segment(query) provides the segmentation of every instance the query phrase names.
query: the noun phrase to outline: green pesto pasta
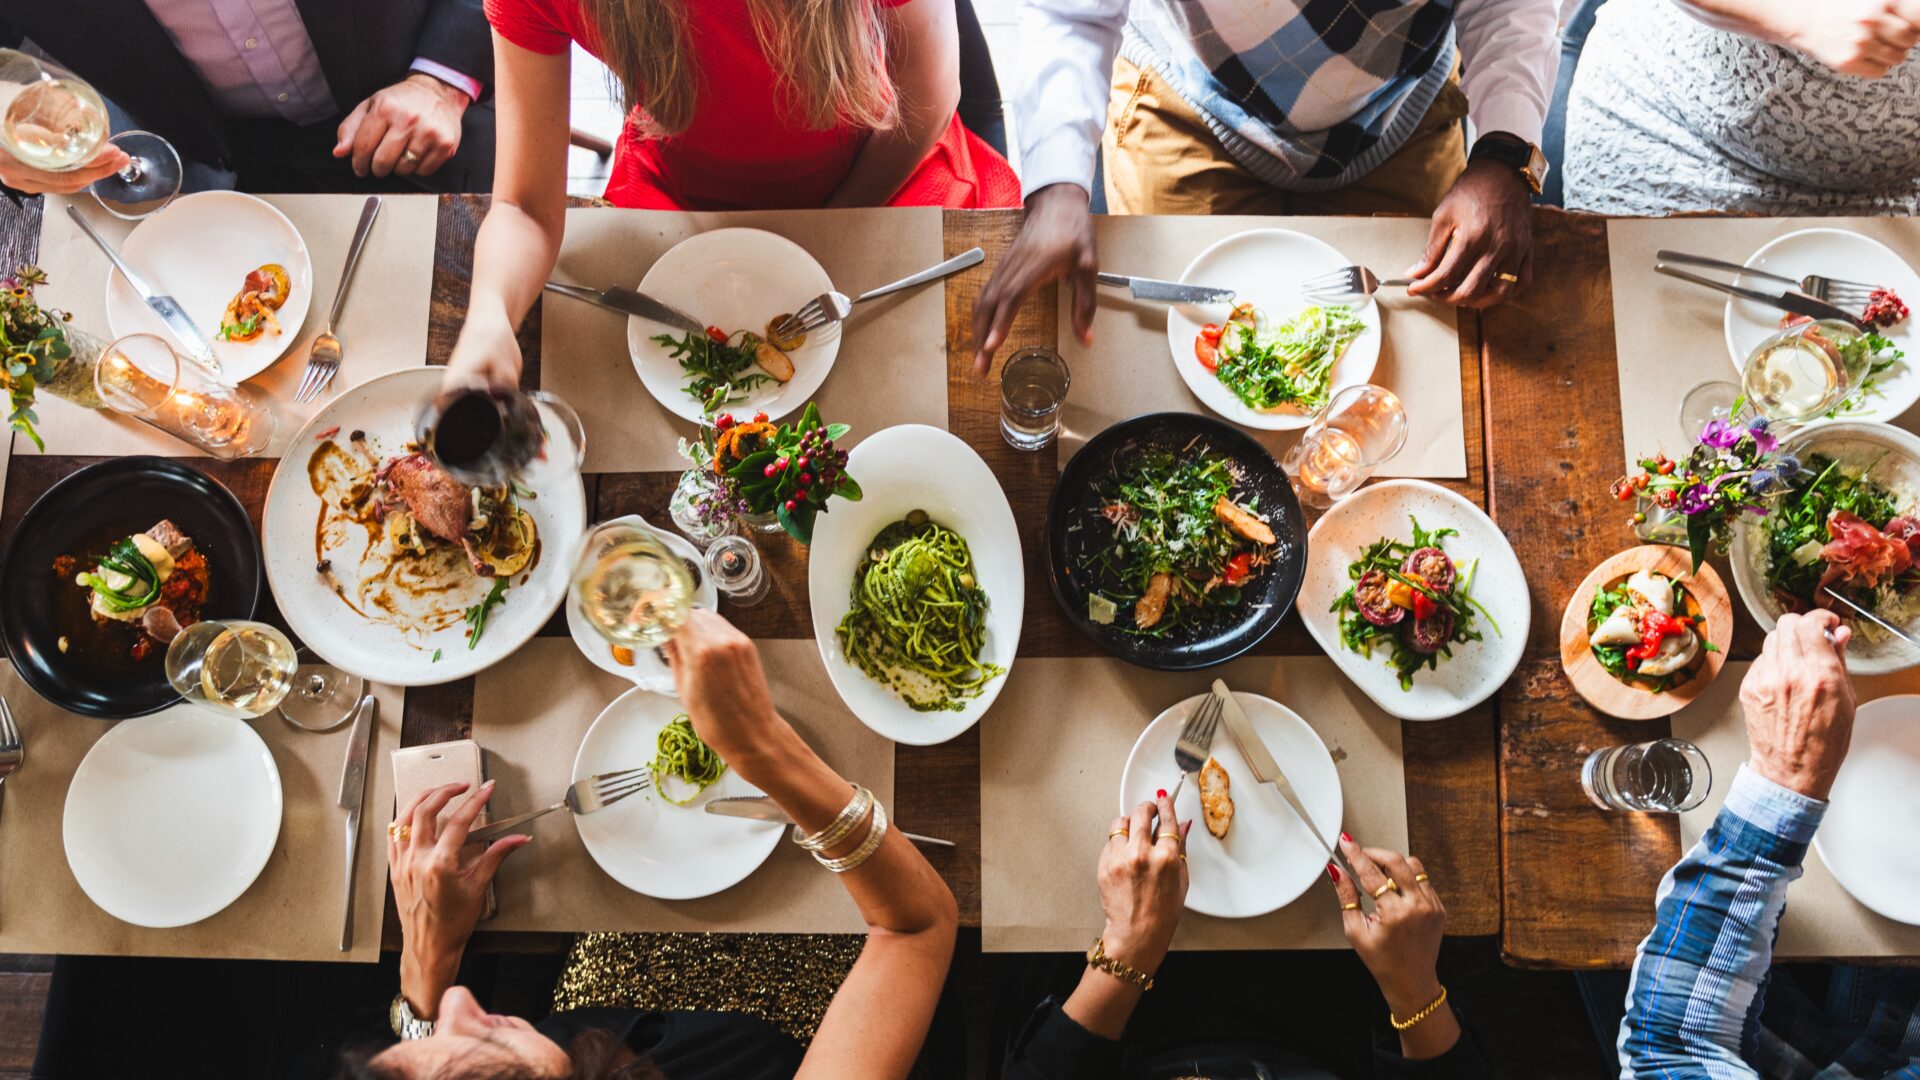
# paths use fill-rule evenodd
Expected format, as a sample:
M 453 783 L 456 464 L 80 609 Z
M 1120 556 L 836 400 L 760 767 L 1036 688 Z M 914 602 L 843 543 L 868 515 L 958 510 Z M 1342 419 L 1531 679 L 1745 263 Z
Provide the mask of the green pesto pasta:
M 896 690 L 915 711 L 960 711 L 1005 669 L 982 659 L 988 598 L 977 582 L 970 550 L 964 539 L 916 510 L 877 535 L 852 582 L 850 609 L 835 631 L 845 656 L 870 677 Z
M 689 716 L 683 712 L 662 728 L 657 738 L 655 759 L 649 766 L 656 791 L 668 802 L 681 806 L 690 805 L 705 788 L 721 779 L 727 768 L 725 762 L 694 733 Z M 683 798 L 676 798 L 667 792 L 663 782 L 668 777 L 676 777 L 693 786 L 693 790 Z

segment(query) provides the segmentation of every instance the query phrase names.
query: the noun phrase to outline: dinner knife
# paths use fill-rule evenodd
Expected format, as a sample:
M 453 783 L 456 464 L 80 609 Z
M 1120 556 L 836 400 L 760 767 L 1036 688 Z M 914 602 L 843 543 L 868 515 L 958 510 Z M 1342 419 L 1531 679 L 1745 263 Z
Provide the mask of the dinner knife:
M 1846 323 L 1863 332 L 1872 329 L 1860 317 L 1837 306 L 1794 290 L 1784 290 L 1778 295 L 1718 281 L 1677 268 L 1663 261 L 1656 261 L 1656 272 L 1724 292 L 1784 311 L 1817 319 L 1832 319 Z
M 668 325 L 689 333 L 702 334 L 706 333 L 706 324 L 679 310 L 646 294 L 616 286 L 603 290 L 596 290 L 554 281 L 547 281 L 544 288 L 558 294 L 615 311 Z
M 343 895 L 343 922 L 339 951 L 348 951 L 352 948 L 353 902 L 358 840 L 365 789 L 367 763 L 374 720 L 377 713 L 377 701 L 369 692 L 360 702 L 349 738 L 337 803 L 347 811 L 345 824 L 345 883 Z
M 793 824 L 793 820 L 768 797 L 763 796 L 715 798 L 705 805 L 706 812 L 718 816 L 725 816 L 780 823 L 787 825 Z M 951 841 L 909 833 L 902 830 L 901 835 L 910 840 L 918 843 L 951 848 L 958 846 Z
M 1134 299 L 1172 303 L 1205 303 L 1233 301 L 1236 295 L 1234 290 L 1100 272 L 1095 275 L 1099 284 L 1110 287 L 1129 289 Z
M 1260 738 L 1235 697 L 1223 680 L 1214 680 L 1212 691 L 1222 699 L 1222 721 L 1240 749 L 1256 779 L 1274 785 L 1332 861 L 1336 857 L 1332 844 L 1323 837 L 1317 825 L 1303 806 L 1285 774 Z
M 1920 641 L 1910 634 L 1863 607 L 1829 587 L 1823 589 L 1832 599 L 1838 601 L 1854 613 L 1899 638 L 1912 647 L 1920 650 Z M 1830 629 L 1827 633 L 1828 640 L 1832 640 L 1833 635 Z
M 188 360 L 217 378 L 224 380 L 225 376 L 211 343 L 188 316 L 177 300 L 170 295 L 158 293 L 128 265 L 116 250 L 91 225 L 73 204 L 68 204 L 67 214 L 107 256 L 114 266 L 151 310 L 157 314 L 184 348 L 184 354 Z

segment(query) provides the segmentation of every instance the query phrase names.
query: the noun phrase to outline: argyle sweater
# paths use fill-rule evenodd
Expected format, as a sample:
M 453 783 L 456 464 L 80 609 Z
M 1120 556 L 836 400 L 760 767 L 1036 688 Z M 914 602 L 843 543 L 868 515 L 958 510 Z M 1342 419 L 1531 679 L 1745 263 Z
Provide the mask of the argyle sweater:
M 1232 157 L 1276 188 L 1321 192 L 1344 186 L 1389 158 L 1411 135 L 1451 73 L 1456 53 L 1452 0 L 1133 0 L 1122 53 L 1140 68 L 1153 71 L 1198 111 Z

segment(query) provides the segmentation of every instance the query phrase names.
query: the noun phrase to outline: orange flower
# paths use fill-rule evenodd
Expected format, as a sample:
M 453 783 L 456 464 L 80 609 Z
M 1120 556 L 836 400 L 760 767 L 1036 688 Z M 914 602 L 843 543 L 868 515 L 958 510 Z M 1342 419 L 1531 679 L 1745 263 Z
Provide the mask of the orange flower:
M 763 443 L 771 440 L 778 430 L 775 424 L 763 422 L 741 422 L 733 425 L 724 431 L 717 433 L 713 469 L 724 474 L 732 467 L 763 448 Z

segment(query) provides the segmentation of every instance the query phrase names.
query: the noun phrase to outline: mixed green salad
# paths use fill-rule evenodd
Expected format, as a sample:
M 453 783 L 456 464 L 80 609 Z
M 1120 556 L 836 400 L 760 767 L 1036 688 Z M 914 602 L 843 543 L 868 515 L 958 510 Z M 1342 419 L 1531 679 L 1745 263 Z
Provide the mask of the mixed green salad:
M 1208 324 L 1201 329 L 1195 345 L 1197 359 L 1246 405 L 1264 411 L 1288 405 L 1311 414 L 1328 402 L 1333 367 L 1350 343 L 1368 328 L 1348 306 L 1308 306 L 1283 323 L 1275 324 L 1250 303 L 1235 307 L 1226 325 Z
M 1483 615 L 1496 634 L 1500 630 L 1492 616 L 1470 594 L 1479 560 L 1471 561 L 1463 574 L 1441 545 L 1459 532 L 1450 528 L 1426 530 L 1413 517 L 1411 542 L 1384 536 L 1367 547 L 1359 558 L 1348 565 L 1348 576 L 1353 583 L 1329 608 L 1338 615 L 1341 641 L 1344 648 L 1371 659 L 1376 649 L 1385 651 L 1403 690 L 1410 690 L 1418 670 L 1437 669 L 1440 659 L 1450 657 L 1452 646 L 1483 639 L 1474 622 Z
M 680 335 L 658 334 L 651 340 L 669 350 L 669 358 L 678 361 L 689 380 L 684 388 L 685 392 L 701 403 L 704 411 L 710 413 L 724 405 L 742 399 L 754 388 L 776 380 L 757 365 L 757 349 L 765 342 L 756 335 L 743 331 L 730 336 L 710 327 L 706 333 Z
M 1830 561 L 1835 552 L 1829 549 L 1844 540 L 1835 530 L 1835 515 L 1850 515 L 1873 530 L 1905 541 L 1905 531 L 1896 523 L 1912 520 L 1903 516 L 1903 500 L 1891 490 L 1868 477 L 1872 466 L 1851 471 L 1826 454 L 1810 453 L 1805 464 L 1767 516 L 1762 527 L 1766 540 L 1766 579 L 1769 589 L 1793 610 L 1805 611 L 1817 606 L 1820 586 L 1835 583 Z M 1850 590 L 1847 598 L 1873 611 L 1884 598 L 1878 587 L 1864 590 Z

